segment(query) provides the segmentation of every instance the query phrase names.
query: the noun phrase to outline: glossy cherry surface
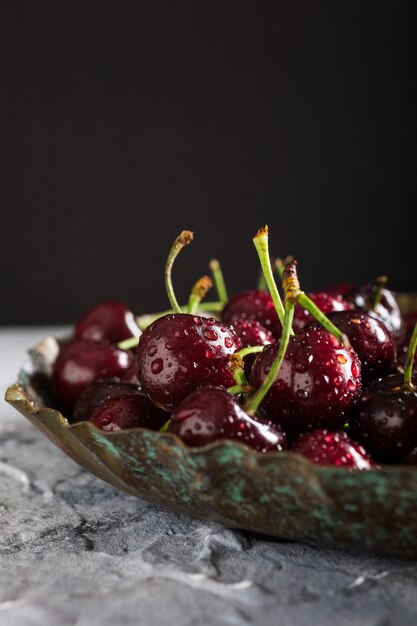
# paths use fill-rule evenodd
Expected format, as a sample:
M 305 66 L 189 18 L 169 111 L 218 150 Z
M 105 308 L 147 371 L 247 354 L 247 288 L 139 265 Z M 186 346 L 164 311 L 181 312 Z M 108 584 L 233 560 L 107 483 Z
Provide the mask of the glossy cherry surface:
M 198 447 L 208 444 L 219 439 L 232 439 L 243 443 L 253 448 L 259 452 L 280 451 L 286 448 L 286 436 L 278 425 L 266 420 L 256 419 L 249 417 L 231 394 L 224 389 L 213 387 L 206 387 L 198 390 L 191 394 L 183 401 L 174 414 L 168 431 L 178 435 L 187 445 Z
M 265 328 L 270 331 L 276 336 L 281 335 L 281 326 L 271 297 L 267 291 L 257 290 L 252 290 L 238 293 L 232 296 L 226 304 L 223 310 L 222 315 L 223 321 L 229 324 L 239 320 L 253 320 L 257 321 Z
M 74 409 L 73 415 L 71 421 L 73 423 L 86 420 L 90 420 L 92 415 L 98 406 L 104 402 L 122 394 L 136 394 L 140 391 L 140 387 L 136 384 L 122 381 L 116 377 L 112 379 L 100 379 L 93 382 L 84 389 L 78 397 Z
M 319 429 L 309 433 L 302 433 L 297 439 L 292 448 L 292 450 L 304 456 L 314 463 L 318 464 L 342 467 L 353 469 L 370 469 L 372 466 L 372 459 L 361 445 L 349 437 L 346 432 L 342 431 L 331 432 L 325 429 Z
M 343 311 L 351 309 L 352 305 L 339 296 L 331 296 L 322 292 L 316 293 L 308 293 L 307 295 L 320 310 L 327 315 L 329 313 L 335 311 Z M 294 311 L 293 329 L 296 332 L 304 328 L 309 322 L 313 320 L 313 316 L 305 309 L 301 306 L 297 304 Z
M 404 315 L 404 320 L 406 331 L 405 337 L 398 349 L 398 363 L 404 366 L 409 344 L 414 327 L 417 323 L 417 312 L 412 312 Z M 414 370 L 416 369 L 417 359 L 417 354 L 414 360 Z
M 136 323 L 133 312 L 125 305 L 116 301 L 106 301 L 96 305 L 86 312 L 79 320 L 75 327 L 74 333 L 75 337 L 80 338 L 91 339 L 96 341 L 107 340 L 113 343 L 118 343 L 133 336 L 139 337 L 141 332 Z
M 84 339 L 73 339 L 62 347 L 55 363 L 53 374 L 53 389 L 56 396 L 66 407 L 72 407 L 80 394 L 90 383 L 97 379 L 118 377 L 123 380 L 131 381 L 134 374 L 134 358 L 131 352 L 125 351 L 105 342 L 100 342 Z
M 140 391 L 136 391 L 135 393 L 119 394 L 105 401 L 98 406 L 92 416 L 91 421 L 97 426 L 105 431 L 116 431 L 128 428 L 138 427 L 147 428 L 151 430 L 159 430 L 162 426 L 169 416 L 164 412 L 154 406 L 146 395 Z
M 354 407 L 349 419 L 350 431 L 353 437 L 366 447 L 377 461 L 392 463 L 402 461 L 417 445 L 417 391 L 403 391 L 403 377 L 399 374 L 375 381 L 368 387 Z M 412 381 L 417 385 L 417 377 Z
M 367 312 L 371 315 L 381 319 L 391 334 L 394 340 L 397 344 L 401 343 L 405 335 L 405 325 L 394 293 L 386 288 L 382 288 L 380 302 L 376 305 L 375 310 L 371 309 L 372 300 L 377 288 L 375 284 L 370 283 L 352 290 L 344 297 L 356 307 Z
M 272 332 L 263 327 L 260 323 L 254 320 L 238 320 L 233 322 L 232 326 L 238 337 L 243 348 L 257 346 L 264 346 L 275 342 L 276 340 Z M 248 376 L 256 356 L 255 354 L 247 354 L 244 359 L 245 371 Z
M 236 384 L 231 372 L 229 356 L 241 348 L 240 341 L 233 330 L 224 324 L 213 319 L 183 314 L 175 314 L 162 317 L 146 329 L 141 338 L 137 352 L 138 379 L 142 387 L 156 406 L 168 411 L 174 410 L 184 398 L 198 387 L 210 384 L 230 387 Z
M 327 316 L 348 338 L 352 347 L 359 357 L 362 367 L 362 381 L 367 384 L 376 378 L 388 375 L 395 361 L 396 355 L 396 348 L 391 335 L 384 324 L 378 319 L 358 310 L 329 313 Z
M 291 337 L 288 348 L 277 379 L 265 397 L 261 406 L 269 418 L 281 424 L 285 432 L 292 438 L 304 431 L 320 428 L 338 428 L 344 425 L 346 412 L 361 392 L 361 365 L 358 357 L 352 348 L 346 349 L 331 335 L 323 329 L 314 327 Z M 256 359 L 252 369 L 251 382 L 255 388 L 259 387 L 265 378 L 270 367 L 278 352 L 279 342 L 266 347 Z

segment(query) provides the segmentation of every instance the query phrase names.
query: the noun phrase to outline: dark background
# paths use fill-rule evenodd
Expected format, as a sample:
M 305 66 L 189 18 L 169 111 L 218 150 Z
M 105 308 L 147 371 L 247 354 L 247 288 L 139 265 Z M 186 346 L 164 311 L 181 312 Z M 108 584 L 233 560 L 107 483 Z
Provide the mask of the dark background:
M 184 300 L 192 282 L 206 271 L 206 261 L 215 256 L 222 260 L 230 292 L 256 284 L 257 260 L 251 239 L 258 227 L 268 222 L 273 252 L 298 255 L 303 287 L 310 290 L 335 281 L 364 281 L 386 272 L 394 289 L 417 290 L 415 267 L 416 173 L 415 22 L 411 2 L 292 2 L 167 2 L 103 3 L 21 2 L 13 5 L 14 15 L 2 23 L 2 39 L 7 61 L 0 106 L 5 129 L 2 141 L 2 214 L 0 258 L 2 293 L 0 324 L 69 322 L 98 299 L 124 299 L 138 312 L 164 309 L 163 264 L 171 241 L 183 227 L 196 231 L 195 243 L 180 258 L 174 274 L 179 298 Z

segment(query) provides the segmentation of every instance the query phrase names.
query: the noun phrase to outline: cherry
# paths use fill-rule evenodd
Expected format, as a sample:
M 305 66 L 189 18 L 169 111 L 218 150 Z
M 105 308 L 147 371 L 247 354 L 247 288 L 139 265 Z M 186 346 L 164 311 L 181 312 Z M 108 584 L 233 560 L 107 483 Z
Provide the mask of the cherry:
M 92 423 L 105 431 L 116 431 L 136 427 L 147 428 L 151 430 L 159 430 L 168 418 L 167 414 L 155 407 L 143 392 L 136 390 L 133 394 L 132 392 L 117 395 L 101 403 L 95 410 L 91 418 Z
M 182 400 L 198 387 L 210 384 L 231 387 L 235 382 L 231 370 L 229 357 L 242 347 L 234 331 L 224 324 L 213 319 L 184 314 L 173 314 L 162 317 L 149 326 L 142 335 L 137 351 L 138 378 L 143 390 L 147 393 L 153 403 L 163 409 L 171 411 L 178 407 Z
M 404 370 L 404 377 L 395 375 L 374 381 L 365 392 L 355 407 L 349 419 L 349 423 L 353 436 L 368 449 L 378 461 L 387 462 L 394 462 L 403 461 L 413 450 L 417 445 L 417 376 L 412 377 L 413 364 L 417 345 L 417 323 L 411 338 Z
M 86 420 L 90 420 L 92 415 L 98 406 L 104 402 L 122 394 L 136 394 L 141 390 L 137 384 L 122 381 L 118 378 L 111 379 L 100 379 L 94 381 L 85 388 L 78 397 L 74 409 L 73 415 L 71 421 L 73 423 Z
M 403 459 L 403 463 L 409 465 L 413 465 L 417 466 L 417 447 L 416 447 Z
M 343 311 L 351 309 L 352 305 L 339 296 L 331 296 L 323 292 L 316 293 L 308 293 L 307 295 L 310 299 L 321 311 L 327 315 L 331 312 L 338 311 Z M 300 330 L 306 326 L 306 324 L 314 319 L 310 312 L 298 304 L 295 306 L 293 327 L 296 332 Z
M 404 321 L 406 329 L 406 333 L 405 337 L 403 341 L 398 349 L 398 360 L 399 364 L 404 365 L 406 358 L 409 345 L 414 327 L 417 322 L 417 312 L 411 312 L 404 315 Z M 415 356 L 413 368 L 415 368 L 416 364 L 416 358 Z
M 91 339 L 96 341 L 107 340 L 115 344 L 131 337 L 139 337 L 141 332 L 136 323 L 134 315 L 124 304 L 116 301 L 107 301 L 96 305 L 86 312 L 80 319 L 75 327 L 74 336 L 78 338 Z
M 281 327 L 273 301 L 269 293 L 262 290 L 254 290 L 250 291 L 245 291 L 234 295 L 229 299 L 222 312 L 222 320 L 228 324 L 232 324 L 237 321 L 241 320 L 245 321 L 250 320 L 254 320 L 260 323 L 263 327 L 272 332 L 275 337 L 281 335 Z
M 344 283 L 333 284 L 328 286 L 322 289 L 321 291 L 332 297 L 337 297 L 339 296 L 343 298 L 346 294 L 354 288 L 354 284 L 348 282 Z
M 174 414 L 169 426 L 169 432 L 177 434 L 187 445 L 198 447 L 206 445 L 216 440 L 225 438 L 239 441 L 253 448 L 259 452 L 280 451 L 286 448 L 286 436 L 278 425 L 266 420 L 249 417 L 231 394 L 224 389 L 217 387 L 207 387 L 197 390 L 184 399 Z
M 400 344 L 404 338 L 405 332 L 405 327 L 397 301 L 394 292 L 382 287 L 386 282 L 386 277 L 380 277 L 375 284 L 370 283 L 358 288 L 353 289 L 344 297 L 356 307 L 367 312 L 372 316 L 379 318 L 385 325 L 391 334 L 396 344 Z
M 131 352 L 125 351 L 105 342 L 101 342 L 85 339 L 73 339 L 62 347 L 54 365 L 53 378 L 53 389 L 56 396 L 67 408 L 72 407 L 80 394 L 90 383 L 97 379 L 118 377 L 123 380 L 132 380 L 134 363 L 134 357 Z
M 351 469 L 370 469 L 372 466 L 372 460 L 363 447 L 348 436 L 346 432 L 342 431 L 331 432 L 325 429 L 319 429 L 309 433 L 304 433 L 300 434 L 293 446 L 292 450 L 302 455 L 314 463 L 324 465 L 343 467 Z
M 344 424 L 346 412 L 361 393 L 361 365 L 358 357 L 352 348 L 346 348 L 326 330 L 316 327 L 305 330 L 290 338 L 288 347 L 277 378 L 263 401 L 262 407 L 269 418 L 280 423 L 288 435 L 293 437 L 304 431 L 320 428 L 339 428 Z M 256 359 L 252 369 L 251 382 L 255 389 L 263 382 L 279 349 L 280 341 L 275 344 L 266 346 Z
M 362 382 L 367 383 L 376 378 L 388 375 L 395 360 L 396 354 L 396 350 L 394 342 L 391 335 L 383 323 L 378 319 L 358 310 L 351 311 L 340 311 L 326 314 L 327 316 L 348 338 L 351 345 L 359 357 L 361 362 Z
M 239 339 L 243 348 L 268 345 L 275 342 L 275 338 L 272 332 L 263 327 L 260 323 L 254 320 L 238 320 L 232 323 L 232 327 Z M 246 374 L 249 375 L 252 366 L 255 359 L 255 354 L 248 354 L 244 360 Z

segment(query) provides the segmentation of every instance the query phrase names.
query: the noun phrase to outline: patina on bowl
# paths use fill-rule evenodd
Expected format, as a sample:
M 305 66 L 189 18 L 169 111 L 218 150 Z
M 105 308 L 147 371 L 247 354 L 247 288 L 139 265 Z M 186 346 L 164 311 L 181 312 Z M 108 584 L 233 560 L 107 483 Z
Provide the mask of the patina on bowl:
M 349 471 L 345 469 L 319 466 L 292 452 L 260 454 L 237 442 L 222 440 L 202 448 L 189 448 L 175 435 L 137 428 L 118 432 L 103 432 L 87 421 L 71 425 L 58 410 L 48 407 L 46 398 L 38 391 L 37 378 L 48 373 L 57 351 L 57 342 L 49 337 L 31 352 L 32 362 L 21 370 L 18 383 L 7 389 L 6 400 L 25 416 L 45 435 L 78 464 L 112 485 L 129 493 L 189 515 L 218 522 L 226 526 L 250 530 L 286 539 L 378 552 L 404 557 L 417 557 L 417 468 L 405 466 L 386 466 L 368 471 Z

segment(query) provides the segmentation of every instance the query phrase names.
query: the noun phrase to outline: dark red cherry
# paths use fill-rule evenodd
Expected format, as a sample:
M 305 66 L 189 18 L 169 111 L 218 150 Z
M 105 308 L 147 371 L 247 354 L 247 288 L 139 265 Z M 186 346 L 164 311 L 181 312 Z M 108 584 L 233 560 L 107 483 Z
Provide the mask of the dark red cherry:
M 403 366 L 404 366 L 407 353 L 412 334 L 414 327 L 417 323 L 417 312 L 411 312 L 404 315 L 404 321 L 406 329 L 406 334 L 404 339 L 398 349 L 398 363 Z M 417 354 L 414 359 L 414 369 L 416 369 L 417 359 Z
M 350 432 L 355 439 L 365 446 L 377 461 L 389 463 L 401 462 L 417 445 L 417 390 L 403 390 L 403 375 L 394 375 L 373 382 L 365 391 L 360 399 L 355 405 L 349 418 Z M 417 385 L 417 377 L 412 381 Z
M 229 357 L 242 347 L 234 331 L 226 325 L 211 318 L 206 318 L 184 314 L 174 314 L 162 317 L 149 326 L 142 336 L 137 351 L 138 378 L 142 388 L 156 406 L 168 411 L 174 410 L 182 400 L 198 387 L 210 384 L 230 387 L 235 384 L 231 370 Z
M 372 310 L 372 301 L 378 288 L 375 284 L 370 283 L 352 290 L 344 297 L 356 307 L 367 312 L 372 316 L 379 318 L 385 325 L 391 334 L 394 340 L 397 345 L 403 341 L 405 334 L 405 326 L 394 292 L 384 288 L 381 289 L 381 298 L 379 303 Z
M 358 355 L 361 362 L 362 381 L 367 384 L 376 378 L 388 375 L 392 367 L 396 357 L 396 350 L 394 342 L 391 335 L 383 323 L 378 319 L 358 310 L 351 311 L 340 311 L 327 314 L 328 318 L 348 337 L 352 347 Z
M 260 290 L 249 291 L 241 292 L 232 296 L 228 301 L 223 309 L 222 316 L 223 321 L 230 325 L 239 320 L 253 320 L 257 321 L 265 328 L 270 331 L 276 336 L 281 335 L 281 326 L 272 299 L 268 292 Z
M 403 463 L 409 465 L 413 465 L 417 466 L 417 447 L 416 447 L 404 458 Z
M 343 311 L 351 309 L 352 305 L 339 296 L 331 296 L 326 293 L 319 292 L 317 293 L 308 293 L 307 295 L 320 310 L 327 315 L 331 312 L 336 311 Z M 309 322 L 313 320 L 313 316 L 305 309 L 301 306 L 297 304 L 294 311 L 293 329 L 296 332 L 304 328 Z
M 348 436 L 346 432 L 342 431 L 331 432 L 325 429 L 320 429 L 309 433 L 302 433 L 297 439 L 292 448 L 292 450 L 304 456 L 314 463 L 324 465 L 343 467 L 351 469 L 370 469 L 372 466 L 372 460 L 363 447 Z
M 121 379 L 130 381 L 132 377 L 132 369 L 134 365 L 134 357 L 132 353 L 122 350 L 111 344 L 84 339 L 73 339 L 62 347 L 54 365 L 53 378 L 53 388 L 56 396 L 62 404 L 69 408 L 73 406 L 81 392 L 92 382 L 97 379 L 117 377 Z
M 338 296 L 343 298 L 346 294 L 354 288 L 354 284 L 346 282 L 348 283 L 343 283 L 333 284 L 326 287 L 321 290 L 321 291 L 332 297 L 338 297 Z
M 321 328 L 313 327 L 291 337 L 287 351 L 276 380 L 263 400 L 262 407 L 269 418 L 281 424 L 287 435 L 293 438 L 301 432 L 321 428 L 339 429 L 344 424 L 345 414 L 360 394 L 361 390 L 361 365 L 358 357 L 352 348 L 346 349 L 329 333 Z M 257 389 L 266 377 L 270 367 L 276 356 L 279 348 L 279 342 L 270 346 L 266 346 L 256 359 L 252 369 L 251 383 Z
M 243 348 L 257 346 L 264 346 L 275 342 L 276 340 L 271 331 L 266 329 L 258 322 L 254 320 L 238 320 L 232 323 L 232 327 L 239 339 Z M 255 359 L 256 354 L 249 354 L 244 357 L 245 370 L 248 376 Z
M 155 407 L 144 393 L 139 390 L 134 393 L 127 393 L 115 396 L 105 401 L 98 406 L 91 417 L 91 421 L 98 427 L 105 431 L 116 431 L 136 427 L 147 428 L 151 430 L 159 430 L 169 417 L 166 413 Z
M 133 312 L 127 308 L 124 304 L 116 301 L 107 301 L 96 305 L 89 310 L 81 317 L 76 326 L 74 333 L 75 337 L 80 338 L 91 339 L 96 341 L 107 340 L 115 344 L 131 337 L 139 337 L 141 332 L 136 323 Z
M 140 387 L 136 384 L 122 381 L 116 377 L 112 379 L 100 379 L 93 382 L 86 387 L 81 393 L 77 399 L 71 421 L 73 423 L 90 419 L 97 407 L 104 402 L 122 394 L 136 394 L 140 391 Z
M 216 387 L 206 387 L 196 391 L 184 399 L 174 414 L 170 423 L 169 432 L 175 433 L 189 446 L 198 447 L 206 445 L 219 439 L 230 439 L 239 441 L 253 448 L 259 452 L 280 451 L 286 448 L 286 436 L 278 425 L 266 420 L 249 417 L 231 394 L 224 389 Z

